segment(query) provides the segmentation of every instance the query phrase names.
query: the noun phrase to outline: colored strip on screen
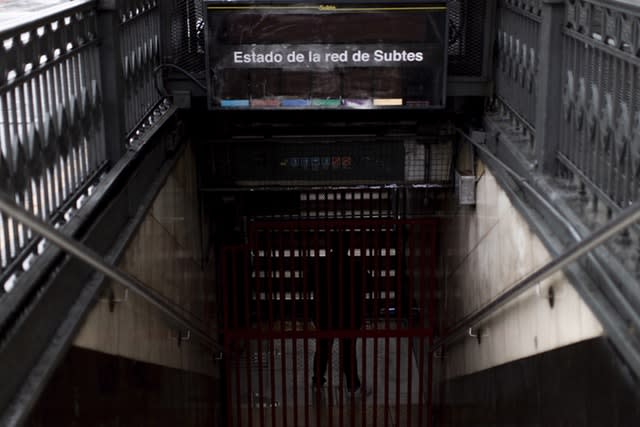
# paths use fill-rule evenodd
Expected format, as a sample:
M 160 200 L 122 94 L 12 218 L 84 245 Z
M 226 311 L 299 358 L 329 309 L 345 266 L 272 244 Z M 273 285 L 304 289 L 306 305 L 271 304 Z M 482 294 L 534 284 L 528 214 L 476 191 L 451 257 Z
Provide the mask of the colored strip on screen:
M 250 103 L 248 99 L 222 99 L 224 100 L 220 100 L 220 106 L 224 108 L 238 108 L 249 107 Z
M 377 98 L 373 100 L 373 105 L 376 106 L 402 106 L 403 104 L 403 99 L 401 98 Z
M 310 101 L 306 99 L 283 99 L 281 102 L 281 106 L 284 107 L 306 107 L 310 106 Z

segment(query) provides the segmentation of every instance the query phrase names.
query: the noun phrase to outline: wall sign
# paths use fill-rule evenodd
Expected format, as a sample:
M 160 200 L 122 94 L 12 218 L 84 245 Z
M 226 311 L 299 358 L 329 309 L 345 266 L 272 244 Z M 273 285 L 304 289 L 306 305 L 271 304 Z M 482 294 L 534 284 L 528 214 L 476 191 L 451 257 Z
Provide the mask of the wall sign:
M 445 100 L 447 36 L 446 2 L 340 2 L 325 4 L 238 0 L 205 2 L 208 12 L 208 36 L 207 41 L 210 108 L 261 109 L 314 108 L 318 109 L 381 108 L 442 108 Z

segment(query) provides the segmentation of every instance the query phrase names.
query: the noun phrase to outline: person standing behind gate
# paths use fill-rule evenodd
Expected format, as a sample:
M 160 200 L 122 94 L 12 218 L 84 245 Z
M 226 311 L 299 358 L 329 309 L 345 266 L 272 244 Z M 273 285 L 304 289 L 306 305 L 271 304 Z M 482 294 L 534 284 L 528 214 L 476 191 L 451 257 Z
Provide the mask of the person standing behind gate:
M 316 315 L 317 328 L 321 331 L 343 333 L 360 329 L 363 324 L 363 304 L 365 280 L 367 276 L 362 264 L 361 257 L 354 256 L 353 247 L 333 236 L 330 247 L 327 249 L 325 262 L 318 273 L 319 280 L 317 284 Z M 362 392 L 360 378 L 358 374 L 355 336 L 343 336 L 340 341 L 341 352 L 340 356 L 342 371 L 345 376 L 347 390 L 353 393 L 359 393 L 370 394 L 370 385 Z M 314 360 L 312 384 L 314 388 L 319 389 L 326 383 L 327 368 L 333 342 L 333 338 L 321 338 L 317 340 Z

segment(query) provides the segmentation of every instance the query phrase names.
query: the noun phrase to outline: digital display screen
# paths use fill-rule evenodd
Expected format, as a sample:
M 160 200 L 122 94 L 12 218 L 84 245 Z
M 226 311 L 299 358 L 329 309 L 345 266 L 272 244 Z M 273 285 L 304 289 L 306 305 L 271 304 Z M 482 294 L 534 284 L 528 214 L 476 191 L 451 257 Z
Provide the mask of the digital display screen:
M 442 108 L 445 102 L 447 35 L 447 18 L 446 2 L 341 2 L 333 4 L 238 1 L 205 1 L 208 12 L 208 40 L 209 99 L 211 108 L 236 109 L 357 109 L 390 108 Z

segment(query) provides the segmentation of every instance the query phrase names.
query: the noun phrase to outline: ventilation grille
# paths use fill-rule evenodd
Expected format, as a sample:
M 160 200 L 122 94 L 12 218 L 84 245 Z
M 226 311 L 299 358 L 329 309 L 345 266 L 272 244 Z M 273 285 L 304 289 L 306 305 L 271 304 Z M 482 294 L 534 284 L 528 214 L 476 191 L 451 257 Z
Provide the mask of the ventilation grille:
M 170 62 L 181 67 L 190 72 L 195 73 L 203 73 L 205 69 L 205 20 L 202 0 L 175 0 L 172 12 L 170 15 L 170 53 Z
M 483 62 L 485 54 L 484 43 L 484 30 L 486 15 L 486 6 L 485 2 L 474 0 L 448 0 L 449 22 L 449 62 L 448 75 L 453 76 L 466 76 L 481 77 L 483 72 Z

